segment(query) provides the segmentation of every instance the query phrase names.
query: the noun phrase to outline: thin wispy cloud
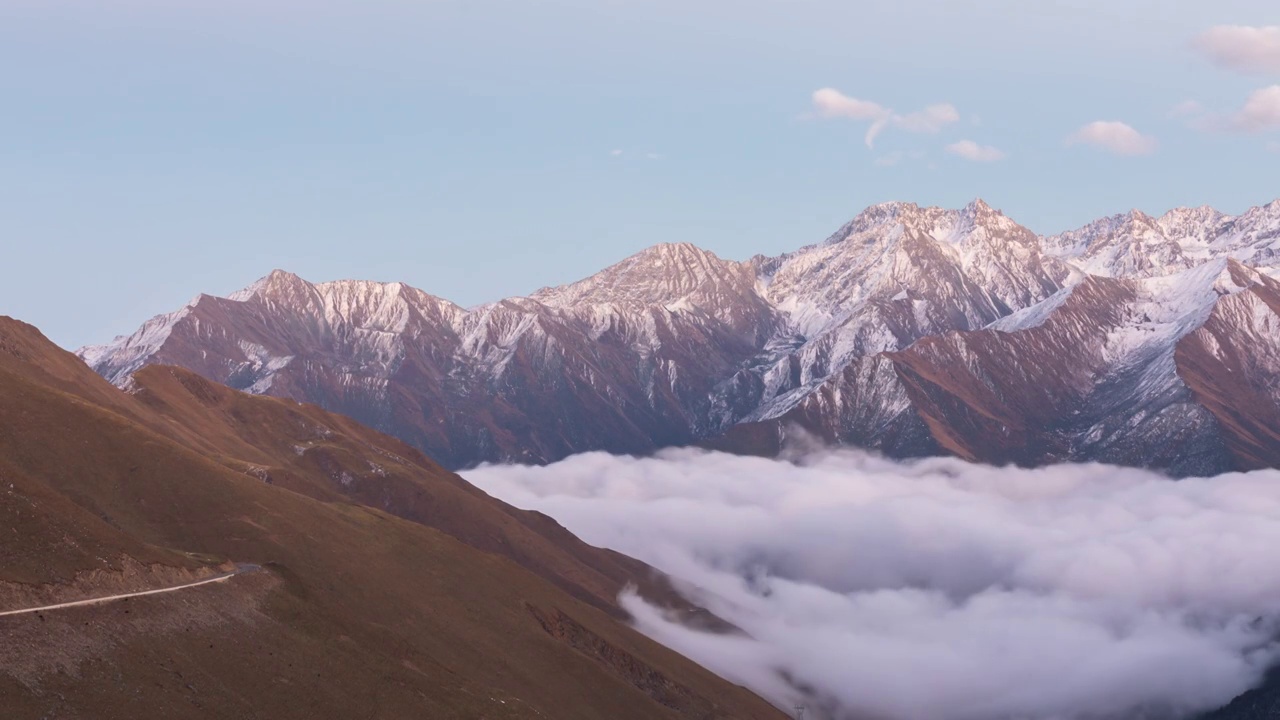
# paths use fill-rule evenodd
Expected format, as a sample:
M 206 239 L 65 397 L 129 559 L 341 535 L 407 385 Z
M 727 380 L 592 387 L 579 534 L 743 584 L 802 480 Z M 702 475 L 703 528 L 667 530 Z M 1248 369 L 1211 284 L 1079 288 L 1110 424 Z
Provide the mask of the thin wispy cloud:
M 465 474 L 479 487 L 514 504 L 548 513 L 587 541 L 638 557 L 672 575 L 692 598 L 744 631 L 742 635 L 710 635 L 685 628 L 630 594 L 622 598 L 641 630 L 783 707 L 805 702 L 814 717 L 951 720 L 1184 717 L 1225 703 L 1258 682 L 1277 654 L 1276 633 L 1280 607 L 1280 569 L 1270 551 L 1280 540 L 1280 472 L 1269 471 L 1176 481 L 1149 472 L 1094 465 L 1060 466 L 1033 470 L 985 467 L 947 458 L 899 464 L 852 451 L 818 452 L 783 462 L 682 449 L 643 459 L 587 453 L 547 467 L 482 467 Z
M 832 88 L 823 88 L 814 92 L 812 99 L 814 107 L 819 117 L 826 118 L 843 118 L 857 120 L 879 120 L 892 115 L 890 110 L 876 103 L 848 96 Z
M 899 165 L 905 157 L 903 153 L 899 152 L 894 152 L 876 158 L 874 162 L 877 166 L 884 167 L 893 167 Z
M 892 111 L 876 103 L 848 96 L 832 88 L 823 88 L 813 93 L 812 100 L 814 111 L 819 118 L 828 119 L 838 118 L 859 121 L 867 121 L 871 123 L 864 137 L 864 141 L 868 147 L 873 147 L 875 139 L 884 126 L 892 116 Z
M 1280 76 L 1280 26 L 1257 27 L 1233 25 L 1224 25 L 1214 27 L 1197 37 L 1194 46 L 1212 62 L 1222 68 L 1247 74 Z
M 1087 145 L 1097 147 L 1116 155 L 1127 156 L 1149 155 L 1155 151 L 1159 144 L 1155 138 L 1141 133 L 1126 123 L 1118 121 L 1095 121 L 1084 126 L 1068 137 L 1067 142 L 1071 145 Z
M 1198 112 L 1189 112 L 1184 116 L 1189 127 L 1205 132 L 1228 133 L 1256 133 L 1280 130 L 1280 85 L 1273 85 L 1253 91 L 1246 99 L 1242 107 L 1234 111 L 1222 112 L 1210 112 L 1197 107 Z
M 1179 103 L 1169 110 L 1169 116 L 1175 118 L 1184 118 L 1197 116 L 1205 112 L 1205 109 L 1199 101 L 1189 99 Z
M 666 156 L 660 153 L 654 152 L 643 153 L 643 157 L 648 160 L 663 160 Z M 615 149 L 609 152 L 609 156 L 617 158 L 626 155 L 625 151 L 621 149 Z
M 924 160 L 928 157 L 928 152 L 921 149 L 907 151 L 894 151 L 875 158 L 874 164 L 881 167 L 893 167 L 901 165 L 909 161 L 914 162 Z
M 1280 85 L 1273 85 L 1255 91 L 1250 95 L 1242 109 L 1232 115 L 1230 119 L 1230 126 L 1237 130 L 1247 132 L 1258 132 L 1280 129 Z
M 949 104 L 943 103 L 930 106 L 922 110 L 899 116 L 895 114 L 890 120 L 896 126 L 909 132 L 930 134 L 939 132 L 944 126 L 960 121 L 960 116 L 955 107 Z
M 849 96 L 833 88 L 823 88 L 814 92 L 812 98 L 813 111 L 816 117 L 827 119 L 845 119 L 870 123 L 864 137 L 864 141 L 868 147 L 874 147 L 875 139 L 888 127 L 897 127 L 907 132 L 928 134 L 937 133 L 945 126 L 960 121 L 960 114 L 955 107 L 947 103 L 934 104 L 918 111 L 901 114 L 878 103 Z
M 973 140 L 962 140 L 949 145 L 945 148 L 948 153 L 970 161 L 987 163 L 999 161 L 1006 157 L 1006 153 L 993 146 L 981 145 Z

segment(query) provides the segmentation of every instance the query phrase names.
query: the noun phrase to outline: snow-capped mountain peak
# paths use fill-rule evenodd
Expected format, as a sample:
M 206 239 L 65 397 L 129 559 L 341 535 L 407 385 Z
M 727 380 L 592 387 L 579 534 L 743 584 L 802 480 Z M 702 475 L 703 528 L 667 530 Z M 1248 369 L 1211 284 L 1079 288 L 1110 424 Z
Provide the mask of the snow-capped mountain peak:
M 539 290 L 530 297 L 550 307 L 569 308 L 583 305 L 672 306 L 695 295 L 727 294 L 740 295 L 752 292 L 755 282 L 754 271 L 749 263 L 724 260 L 712 253 L 688 243 L 665 243 L 650 247 L 586 279 L 563 286 Z

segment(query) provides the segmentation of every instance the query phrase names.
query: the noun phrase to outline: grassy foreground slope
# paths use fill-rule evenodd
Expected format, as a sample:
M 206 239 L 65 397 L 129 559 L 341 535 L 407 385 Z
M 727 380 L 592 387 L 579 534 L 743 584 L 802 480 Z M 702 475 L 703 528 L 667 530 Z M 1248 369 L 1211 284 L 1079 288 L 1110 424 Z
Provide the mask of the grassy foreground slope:
M 155 366 L 139 374 L 135 393 L 122 394 L 26 324 L 0 319 L 0 611 L 34 599 L 78 599 L 98 589 L 143 588 L 205 573 L 222 562 L 255 563 L 265 568 L 219 584 L 92 607 L 0 619 L 0 703 L 6 718 L 782 718 L 769 704 L 626 627 L 614 599 L 628 582 L 674 607 L 681 602 L 647 567 L 631 559 L 586 546 L 545 516 L 515 510 L 479 492 L 407 446 L 311 406 L 236 393 L 181 370 Z

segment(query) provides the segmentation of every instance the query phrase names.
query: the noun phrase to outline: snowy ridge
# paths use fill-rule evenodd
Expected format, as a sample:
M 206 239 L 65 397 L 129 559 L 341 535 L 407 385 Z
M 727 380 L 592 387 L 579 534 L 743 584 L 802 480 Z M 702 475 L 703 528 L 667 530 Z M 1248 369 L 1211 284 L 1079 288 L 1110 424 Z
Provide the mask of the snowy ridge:
M 156 316 L 144 323 L 140 329 L 130 336 L 119 336 L 110 344 L 84 348 L 76 353 L 92 367 L 111 365 L 112 373 L 103 375 L 114 384 L 124 387 L 134 372 L 146 365 L 152 356 L 161 349 L 177 324 L 189 315 L 192 309 L 199 301 L 199 296 L 177 311 Z
M 1156 219 L 1137 210 L 1101 219 L 1080 229 L 1041 239 L 1046 253 L 1063 259 L 1090 274 L 1118 277 L 1168 275 L 1215 258 L 1231 258 L 1273 276 L 1280 272 L 1280 204 L 1280 199 L 1267 205 L 1253 208 L 1239 216 L 1230 216 L 1207 207 L 1175 209 Z

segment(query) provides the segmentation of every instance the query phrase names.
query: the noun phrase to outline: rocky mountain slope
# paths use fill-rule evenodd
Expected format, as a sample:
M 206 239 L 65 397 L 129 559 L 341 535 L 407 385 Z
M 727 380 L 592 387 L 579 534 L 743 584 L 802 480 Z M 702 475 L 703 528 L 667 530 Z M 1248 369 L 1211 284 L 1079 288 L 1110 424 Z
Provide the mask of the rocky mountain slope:
M 1157 219 L 1135 211 L 1053 237 L 1041 237 L 978 200 L 957 211 L 893 202 L 869 208 L 826 241 L 780 256 L 731 262 L 687 244 L 655 246 L 578 283 L 468 309 L 401 285 L 346 281 L 313 285 L 280 270 L 230 298 L 200 296 L 182 310 L 149 320 L 136 334 L 79 353 L 99 373 L 125 388 L 140 366 L 171 363 L 249 392 L 311 401 L 398 437 L 455 468 L 485 461 L 546 462 L 586 449 L 641 453 L 663 446 L 708 441 L 748 449 L 796 424 L 827 440 L 871 447 L 898 457 L 947 452 L 978 460 L 1034 464 L 1059 460 L 1103 460 L 1193 474 L 1275 463 L 1265 428 L 1278 401 L 1274 358 L 1250 356 L 1243 347 L 1275 345 L 1270 297 L 1280 267 L 1280 200 L 1233 218 L 1207 208 L 1174 210 Z M 1235 378 L 1230 384 L 1217 375 L 1231 362 Z
M 629 585 L 695 621 L 716 622 L 685 603 L 646 565 L 584 544 L 546 516 L 515 509 L 489 497 L 406 445 L 318 407 L 240 393 L 175 367 L 148 367 L 134 374 L 131 394 L 122 393 L 25 324 L 0 317 L 0 594 L 0 611 L 172 585 L 234 562 L 262 568 L 223 583 L 109 604 L 0 617 L 0 689 L 4 718 L 313 718 L 320 717 L 563 718 L 783 718 L 765 702 L 629 629 L 616 602 L 620 589 Z

